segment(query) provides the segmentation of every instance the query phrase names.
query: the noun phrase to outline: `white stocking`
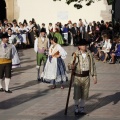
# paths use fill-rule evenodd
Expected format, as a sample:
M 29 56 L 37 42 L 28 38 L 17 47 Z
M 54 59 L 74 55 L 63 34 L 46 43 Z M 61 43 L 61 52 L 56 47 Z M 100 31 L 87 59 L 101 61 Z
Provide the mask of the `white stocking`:
M 4 87 L 2 87 L 2 81 L 4 80 L 0 79 L 0 89 Z
M 5 89 L 7 92 L 9 88 L 10 78 L 5 78 Z
M 82 99 L 80 101 L 80 107 L 84 107 L 85 105 L 85 101 L 86 100 Z
M 74 100 L 75 106 L 78 105 L 79 105 L 79 100 Z
M 35 67 L 37 68 L 38 73 L 37 74 L 37 78 L 40 79 L 40 66 Z
M 40 67 L 38 70 L 38 77 L 40 80 Z

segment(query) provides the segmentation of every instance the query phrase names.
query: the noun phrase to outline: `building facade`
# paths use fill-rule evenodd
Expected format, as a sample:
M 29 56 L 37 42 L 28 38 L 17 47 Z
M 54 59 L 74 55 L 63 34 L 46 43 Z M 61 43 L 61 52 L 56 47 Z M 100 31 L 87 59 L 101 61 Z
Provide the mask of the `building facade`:
M 102 0 L 94 3 L 89 6 L 83 5 L 83 8 L 78 10 L 79 9 L 74 8 L 73 4 L 69 5 L 66 4 L 64 0 L 54 2 L 53 0 L 2 0 L 0 1 L 5 1 L 6 5 L 6 17 L 10 22 L 14 19 L 16 19 L 19 21 L 17 22 L 21 22 L 25 19 L 29 21 L 30 20 L 33 18 L 35 18 L 36 22 L 40 24 L 44 22 L 44 23 L 48 24 L 50 22 L 55 23 L 58 21 L 62 21 L 60 22 L 65 23 L 69 20 L 70 20 L 73 22 L 77 22 L 80 18 L 84 20 L 85 18 L 88 22 L 93 21 L 99 21 L 103 20 L 107 21 L 111 21 L 112 16 L 111 12 L 112 6 L 107 4 L 107 2 L 106 0 Z

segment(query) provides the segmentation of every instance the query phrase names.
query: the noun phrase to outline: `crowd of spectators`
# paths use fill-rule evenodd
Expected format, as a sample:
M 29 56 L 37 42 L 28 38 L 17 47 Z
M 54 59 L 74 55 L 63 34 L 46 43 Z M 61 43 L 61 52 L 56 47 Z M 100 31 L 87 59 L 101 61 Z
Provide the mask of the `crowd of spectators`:
M 39 24 L 38 25 L 33 17 L 28 23 L 27 20 L 22 21 L 24 22 L 19 22 L 15 19 L 10 23 L 6 18 L 3 23 L 0 20 L 0 40 L 3 33 L 7 32 L 9 36 L 9 43 L 15 44 L 16 48 L 21 49 L 34 47 L 34 42 L 37 37 L 39 37 L 41 28 L 45 28 L 46 32 L 46 37 L 50 38 L 51 37 L 56 33 L 59 33 L 59 35 L 58 39 L 63 39 L 64 43 L 63 41 L 62 44 L 67 45 L 72 45 L 77 46 L 80 40 L 86 39 L 89 43 L 89 48 L 90 50 L 93 54 L 96 59 L 99 60 L 103 61 L 104 63 L 108 61 L 112 64 L 113 64 L 117 61 L 119 61 L 120 53 L 120 22 L 116 22 L 114 26 L 113 26 L 112 22 L 105 22 L 102 20 L 101 22 L 97 21 L 99 22 L 94 21 L 89 23 L 85 20 L 79 19 L 78 23 L 72 23 L 72 21 L 67 21 L 69 22 L 63 25 L 62 24 L 61 22 L 57 22 L 53 27 L 53 23 L 49 23 L 48 27 L 46 27 L 45 23 Z

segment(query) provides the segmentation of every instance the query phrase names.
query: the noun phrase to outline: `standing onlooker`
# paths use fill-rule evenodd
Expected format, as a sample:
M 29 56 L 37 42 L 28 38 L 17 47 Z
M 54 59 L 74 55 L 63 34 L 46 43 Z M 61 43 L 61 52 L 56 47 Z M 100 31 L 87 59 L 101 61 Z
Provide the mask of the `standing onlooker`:
M 72 29 L 72 31 L 73 43 L 75 47 L 77 45 L 76 41 L 76 37 L 78 29 L 77 25 L 78 24 L 74 23 Z
M 3 26 L 5 27 L 5 25 L 8 25 L 8 21 L 9 20 L 5 19 L 4 20 Z
M 79 24 L 79 28 L 81 35 L 81 39 L 84 39 L 85 37 L 85 26 L 82 21 L 80 25 Z
M 68 24 L 65 24 L 63 28 L 63 32 L 62 30 L 63 34 L 64 40 L 67 45 L 68 43 L 68 30 L 69 32 Z
M 103 20 L 101 20 L 100 30 L 101 32 L 105 30 L 106 30 L 106 26 Z
M 72 26 L 73 28 L 72 23 L 71 21 L 68 21 L 68 26 L 69 30 L 68 35 L 68 43 L 71 45 L 73 45 L 73 41 L 72 32 Z

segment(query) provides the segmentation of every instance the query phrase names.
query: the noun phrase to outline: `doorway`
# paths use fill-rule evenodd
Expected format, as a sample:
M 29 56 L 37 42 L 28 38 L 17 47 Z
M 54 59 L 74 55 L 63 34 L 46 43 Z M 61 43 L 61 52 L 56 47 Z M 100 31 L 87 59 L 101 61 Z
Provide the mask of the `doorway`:
M 6 19 L 6 4 L 5 0 L 0 0 L 0 19 L 3 23 L 4 19 Z

